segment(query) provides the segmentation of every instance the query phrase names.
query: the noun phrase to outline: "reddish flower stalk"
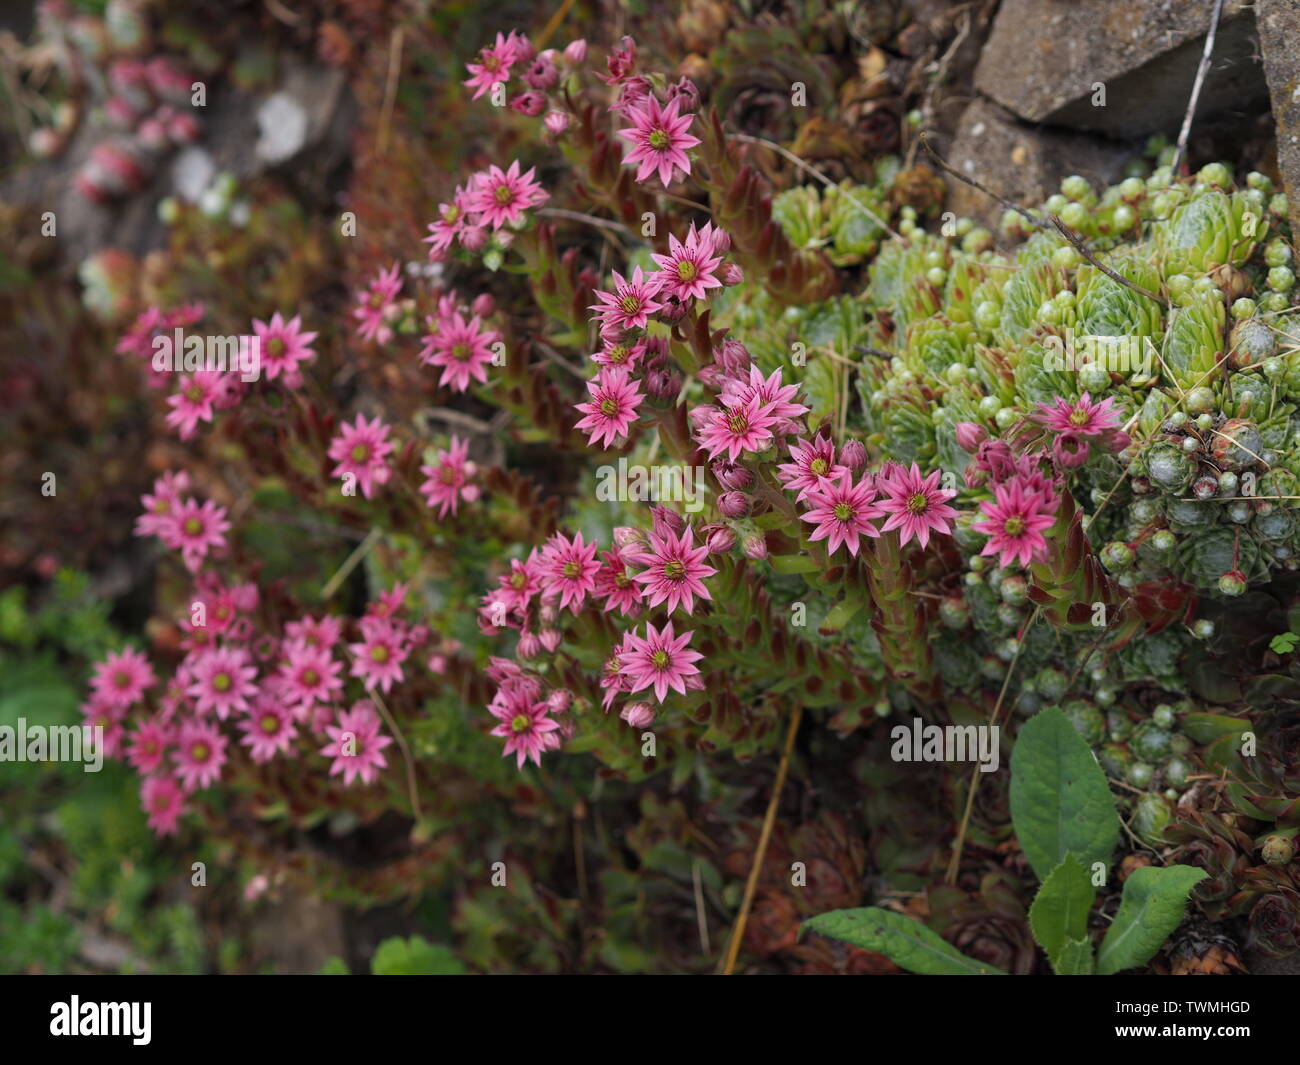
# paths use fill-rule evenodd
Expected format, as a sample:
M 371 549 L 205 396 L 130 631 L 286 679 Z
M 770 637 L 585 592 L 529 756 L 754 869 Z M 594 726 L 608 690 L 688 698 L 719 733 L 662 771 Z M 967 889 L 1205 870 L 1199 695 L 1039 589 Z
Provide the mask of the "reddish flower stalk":
M 752 166 L 737 162 L 742 149 L 728 140 L 717 113 L 711 108 L 696 127 L 702 138 L 700 158 L 706 165 L 695 175 L 709 193 L 715 224 L 729 233 L 733 241 L 733 255 L 746 274 L 762 281 L 771 296 L 784 305 L 827 300 L 839 290 L 840 281 L 828 259 L 820 251 L 794 248 L 771 216 L 771 188 Z
M 912 566 L 904 559 L 897 531 L 889 531 L 870 543 L 871 547 L 862 554 L 873 613 L 872 626 L 879 639 L 883 661 L 890 677 L 901 684 L 916 697 L 922 709 L 936 706 L 941 696 L 940 684 L 934 672 L 933 657 L 927 637 L 930 619 L 929 601 L 914 594 Z

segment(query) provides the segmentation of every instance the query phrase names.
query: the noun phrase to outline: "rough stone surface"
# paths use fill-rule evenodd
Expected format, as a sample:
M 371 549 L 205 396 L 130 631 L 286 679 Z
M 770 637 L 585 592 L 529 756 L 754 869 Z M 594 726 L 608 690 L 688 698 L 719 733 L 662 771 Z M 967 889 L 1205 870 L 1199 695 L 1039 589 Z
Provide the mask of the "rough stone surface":
M 1278 165 L 1288 196 L 1293 231 L 1300 232 L 1300 51 L 1296 48 L 1300 40 L 1300 0 L 1256 0 L 1256 12 L 1261 48 L 1275 123 Z
M 1176 136 L 1183 118 L 1213 10 L 1213 0 L 1003 0 L 976 73 L 975 89 L 1030 121 L 1126 136 L 1163 132 Z M 1247 0 L 1226 0 L 1217 34 L 1214 55 L 1198 105 L 1198 118 L 1250 108 L 1267 100 L 1267 90 L 1257 58 L 1255 23 Z M 1106 106 L 1093 106 L 1094 85 L 1104 83 Z
M 60 253 L 66 262 L 75 264 L 102 247 L 116 247 L 139 257 L 166 242 L 166 228 L 157 216 L 157 204 L 164 196 L 192 193 L 197 156 L 191 155 L 188 171 L 184 153 L 196 149 L 207 157 L 206 169 L 229 172 L 242 182 L 270 168 L 292 181 L 308 186 L 325 184 L 348 155 L 357 106 L 340 71 L 316 65 L 287 65 L 275 92 L 250 94 L 225 85 L 214 88 L 202 115 L 203 129 L 196 146 L 169 154 L 157 164 L 144 190 L 128 199 L 104 206 L 93 204 L 76 191 L 72 181 L 96 144 L 106 135 L 104 129 L 85 121 L 59 157 L 24 168 L 0 186 L 0 201 L 21 204 L 39 212 L 56 211 Z M 259 154 L 259 106 L 272 96 L 301 113 L 301 125 L 292 138 L 274 139 L 278 151 L 273 159 Z M 177 188 L 178 164 L 185 189 Z
M 1023 124 L 992 103 L 976 98 L 963 113 L 946 159 L 954 168 L 1018 204 L 1035 206 L 1053 192 L 1058 191 L 1061 179 L 1070 174 L 1081 174 L 1099 189 L 1119 180 L 1124 163 L 1135 153 L 1132 147 L 1080 134 L 1039 129 Z M 951 195 L 948 206 L 960 216 L 969 216 L 993 227 L 1003 212 L 1002 206 L 981 192 L 950 177 Z

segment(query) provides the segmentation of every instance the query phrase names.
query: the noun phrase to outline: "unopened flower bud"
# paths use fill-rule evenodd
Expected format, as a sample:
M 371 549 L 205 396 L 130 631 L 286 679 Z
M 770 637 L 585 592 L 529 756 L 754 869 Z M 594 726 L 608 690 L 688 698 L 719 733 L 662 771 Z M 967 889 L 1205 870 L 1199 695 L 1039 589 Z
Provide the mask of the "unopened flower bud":
M 536 657 L 541 652 L 541 641 L 535 633 L 525 632 L 520 636 L 517 648 L 517 656 L 526 660 Z
M 634 728 L 646 728 L 653 724 L 656 716 L 655 712 L 648 704 L 639 702 L 629 704 L 620 712 L 620 718 Z
M 621 547 L 642 547 L 647 545 L 647 538 L 644 530 L 636 527 L 620 526 L 613 529 L 613 539 L 616 546 Z
M 548 628 L 540 630 L 538 637 L 543 647 L 549 652 L 553 653 L 557 648 L 561 642 L 562 636 L 561 632 L 553 628 Z
M 972 422 L 961 422 L 956 425 L 956 439 L 959 446 L 969 454 L 974 454 L 982 443 L 988 438 L 987 432 L 983 426 Z
M 471 226 L 462 230 L 458 236 L 459 243 L 468 251 L 475 252 L 482 250 L 486 246 L 489 236 L 488 228 L 484 226 Z
M 744 273 L 742 268 L 734 262 L 727 261 L 719 268 L 718 275 L 724 286 L 735 286 L 744 283 Z
M 531 89 L 542 92 L 554 86 L 559 81 L 559 73 L 552 59 L 548 55 L 544 54 L 536 58 L 522 75 L 522 79 Z
M 688 419 L 695 430 L 699 431 L 704 429 L 716 411 L 716 408 L 710 405 L 699 405 L 691 409 L 688 413 Z
M 493 314 L 496 308 L 495 300 L 491 294 L 487 293 L 482 293 L 473 300 L 471 304 L 471 309 L 473 314 L 481 318 L 486 318 Z
M 679 535 L 685 527 L 685 522 L 681 515 L 667 507 L 657 503 L 651 509 L 654 534 L 662 538 Z
M 1105 439 L 1105 445 L 1107 450 L 1114 455 L 1124 451 L 1130 447 L 1133 443 L 1131 435 L 1121 430 L 1115 430 L 1108 435 Z
M 713 464 L 712 469 L 719 482 L 725 489 L 733 491 L 742 491 L 748 489 L 753 481 L 752 475 L 748 469 L 737 463 L 726 461 L 718 461 Z
M 657 313 L 659 318 L 666 323 L 673 324 L 683 319 L 687 311 L 686 305 L 674 296 L 668 296 L 663 300 L 663 305 Z
M 698 109 L 700 101 L 699 90 L 693 81 L 683 75 L 676 83 L 667 87 L 666 96 L 668 101 L 675 99 L 680 100 L 679 109 L 682 114 Z
M 558 136 L 562 134 L 567 130 L 569 123 L 569 117 L 567 113 L 556 111 L 551 111 L 545 116 L 544 125 L 547 131 L 553 135 Z
M 585 61 L 587 54 L 587 42 L 583 39 L 576 39 L 568 44 L 563 51 L 564 58 L 571 63 L 575 64 L 579 64 Z
M 727 338 L 714 353 L 715 362 L 730 376 L 737 376 L 747 373 L 753 359 L 747 349 L 741 342 Z
M 721 494 L 717 500 L 718 511 L 723 517 L 733 520 L 747 516 L 751 510 L 751 501 L 744 493 L 737 491 L 729 491 Z
M 865 446 L 858 439 L 850 439 L 841 447 L 839 455 L 839 462 L 850 470 L 851 474 L 856 477 L 865 466 L 868 458 Z
M 572 693 L 565 688 L 557 688 L 551 692 L 546 701 L 547 707 L 552 714 L 562 714 L 568 710 L 572 702 Z
M 741 544 L 743 553 L 750 559 L 756 561 L 761 561 L 767 558 L 769 553 L 765 538 L 760 534 L 749 534 L 744 537 Z
M 682 381 L 679 375 L 665 370 L 654 370 L 646 376 L 646 392 L 650 398 L 661 401 L 676 399 L 681 389 Z
M 735 545 L 736 539 L 735 535 L 730 528 L 724 525 L 712 525 L 707 527 L 705 535 L 705 545 L 711 554 L 722 554 L 731 551 Z

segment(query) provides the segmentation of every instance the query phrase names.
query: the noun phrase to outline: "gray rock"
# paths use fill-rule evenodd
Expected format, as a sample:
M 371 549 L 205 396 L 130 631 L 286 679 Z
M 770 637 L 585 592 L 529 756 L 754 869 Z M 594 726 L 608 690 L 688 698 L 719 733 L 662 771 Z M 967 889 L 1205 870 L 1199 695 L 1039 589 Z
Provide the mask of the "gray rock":
M 277 92 L 267 98 L 257 110 L 257 120 L 260 133 L 255 152 L 259 158 L 273 165 L 281 163 L 291 158 L 301 150 L 307 141 L 308 118 L 306 110 L 289 93 Z
M 1300 0 L 1256 0 L 1256 16 L 1265 72 L 1270 93 L 1276 130 L 1278 164 L 1288 196 L 1293 231 L 1300 234 L 1300 55 L 1295 46 L 1300 39 Z
M 210 154 L 200 146 L 188 146 L 179 152 L 174 159 L 171 170 L 172 186 L 177 196 L 187 203 L 197 203 L 202 195 L 208 188 L 216 174 L 216 167 Z
M 1020 122 L 993 103 L 976 98 L 963 113 L 946 159 L 954 168 L 1022 206 L 1037 206 L 1050 194 L 1059 190 L 1060 179 L 1071 174 L 1082 174 L 1099 190 L 1119 179 L 1125 162 L 1135 153 L 1131 147 L 1082 134 L 1038 129 Z M 1004 208 L 982 192 L 949 177 L 951 194 L 948 205 L 955 213 L 995 226 Z
M 1183 120 L 1213 8 L 1213 0 L 1003 0 L 976 73 L 975 88 L 1027 120 L 1127 137 L 1162 131 L 1175 136 Z M 1247 0 L 1226 0 L 1216 39 L 1214 55 L 1196 114 L 1206 118 L 1225 111 L 1247 111 L 1267 98 L 1267 89 L 1257 57 L 1255 22 Z M 1105 106 L 1093 105 L 1096 84 L 1105 85 Z
M 37 219 L 46 210 L 56 212 L 59 254 L 66 263 L 75 264 L 102 247 L 115 247 L 139 257 L 167 243 L 167 228 L 158 218 L 157 205 L 163 197 L 177 195 L 200 202 L 213 177 L 227 172 L 243 183 L 270 169 L 290 177 L 308 196 L 328 186 L 350 150 L 352 128 L 358 111 L 341 71 L 288 59 L 275 93 L 253 95 L 225 84 L 211 87 L 208 106 L 202 109 L 202 133 L 196 144 L 154 160 L 148 182 L 137 195 L 103 206 L 92 203 L 75 190 L 72 180 L 106 132 L 101 126 L 84 121 L 60 156 L 22 167 L 0 180 L 0 201 L 21 204 L 31 209 Z M 263 154 L 263 139 L 276 151 Z M 279 97 L 276 106 L 258 108 Z

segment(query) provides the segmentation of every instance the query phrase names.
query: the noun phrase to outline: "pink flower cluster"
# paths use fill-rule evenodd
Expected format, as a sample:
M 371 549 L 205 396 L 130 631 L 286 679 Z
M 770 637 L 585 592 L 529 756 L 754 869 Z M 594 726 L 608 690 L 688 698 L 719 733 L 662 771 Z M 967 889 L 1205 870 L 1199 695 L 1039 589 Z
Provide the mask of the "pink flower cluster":
M 468 459 L 469 443 L 452 435 L 449 450 L 437 449 L 434 463 L 420 466 L 420 471 L 427 478 L 419 489 L 430 509 L 437 507 L 439 519 L 445 518 L 449 512 L 455 516 L 461 499 L 471 503 L 480 497 L 480 487 L 473 481 L 477 474 L 477 465 Z
M 523 224 L 527 210 L 545 203 L 550 196 L 535 179 L 533 167 L 523 172 L 517 159 L 504 170 L 494 164 L 470 176 L 465 185 L 457 187 L 451 202 L 438 205 L 439 218 L 428 226 L 429 235 L 423 241 L 429 245 L 429 261 L 444 261 L 455 244 L 471 252 L 482 252 L 492 234 L 498 245 L 507 246 L 510 234 L 496 231 Z
M 692 224 L 684 240 L 669 236 L 669 254 L 651 256 L 659 269 L 646 275 L 639 266 L 627 277 L 613 271 L 613 291 L 596 291 L 597 303 L 590 306 L 601 337 L 602 349 L 591 356 L 601 369 L 588 384 L 589 400 L 575 406 L 583 416 L 574 426 L 587 433 L 590 444 L 604 448 L 618 445 L 629 435 L 647 394 L 659 400 L 671 400 L 680 389 L 680 377 L 672 370 L 666 338 L 647 334 L 652 320 L 673 324 L 692 312 L 696 300 L 706 298 L 709 291 L 742 280 L 740 269 L 723 261 L 731 242 L 727 234 L 707 223 L 699 231 Z
M 807 505 L 801 519 L 815 526 L 809 541 L 825 540 L 831 554 L 844 545 L 851 555 L 858 555 L 862 537 L 877 538 L 883 533 L 897 530 L 901 547 L 914 540 L 924 550 L 933 534 L 950 535 L 958 512 L 946 502 L 957 494 L 955 490 L 940 487 L 942 473 L 938 470 L 923 474 L 915 462 L 909 467 L 887 461 L 877 473 L 862 472 L 867 455 L 859 442 L 849 441 L 838 455 L 830 438 L 820 434 L 815 440 L 799 439 L 790 448 L 791 461 L 778 466 L 778 476 L 786 490 L 796 492 L 796 502 Z
M 957 427 L 957 441 L 973 457 L 966 470 L 966 482 L 973 487 L 989 485 L 995 497 L 980 503 L 982 518 L 972 523 L 972 528 L 990 537 L 980 554 L 998 556 L 1000 568 L 1016 562 L 1023 566 L 1045 560 L 1048 552 L 1044 531 L 1053 526 L 1063 490 L 1059 473 L 1048 476 L 1040 466 L 1051 454 L 1043 449 L 1018 452 L 1005 440 L 987 437 L 986 430 L 974 423 L 960 423 Z
M 201 423 L 213 423 L 217 411 L 235 407 L 252 385 L 243 378 L 233 351 L 226 354 L 231 360 L 224 370 L 209 365 L 181 374 L 178 367 L 189 362 L 189 340 L 202 339 L 184 332 L 203 318 L 204 310 L 199 303 L 165 312 L 153 305 L 140 314 L 116 346 L 117 353 L 135 355 L 145 363 L 149 386 L 160 389 L 175 381 L 176 389 L 167 399 L 166 422 L 184 442 L 194 438 Z M 318 334 L 302 330 L 300 315 L 287 320 L 277 311 L 268 322 L 253 319 L 251 337 L 258 343 L 260 369 L 269 381 L 279 378 L 286 387 L 297 388 L 303 383 L 299 365 L 315 357 L 311 345 Z M 166 367 L 160 366 L 159 354 L 168 355 Z
M 564 74 L 573 72 L 586 60 L 587 46 L 583 39 L 573 41 L 561 51 L 550 48 L 539 53 L 526 35 L 513 31 L 508 35 L 497 34 L 494 45 L 481 49 L 477 59 L 466 65 L 471 77 L 462 84 L 474 90 L 473 100 L 489 93 L 494 103 L 506 103 L 515 113 L 532 118 L 544 115 L 544 127 L 550 136 L 560 136 L 567 129 L 570 117 L 560 91 Z M 523 87 L 511 96 L 506 89 L 516 72 Z
M 156 536 L 170 549 L 180 551 L 186 568 L 197 573 L 209 554 L 221 554 L 229 547 L 225 535 L 230 528 L 225 509 L 209 500 L 200 503 L 188 494 L 191 486 L 189 474 L 184 471 L 166 473 L 155 481 L 152 492 L 141 497 L 144 513 L 137 519 L 134 532 L 138 536 Z
M 798 385 L 784 385 L 779 368 L 766 377 L 750 359 L 748 351 L 737 341 L 727 340 L 715 352 L 715 363 L 701 374 L 701 379 L 718 391 L 716 403 L 694 407 L 689 414 L 699 444 L 712 459 L 725 455 L 725 462 L 736 463 L 744 453 L 762 453 L 780 439 L 802 432 L 797 421 L 811 409 L 797 401 Z
M 356 294 L 357 305 L 353 310 L 353 316 L 357 321 L 357 333 L 364 340 L 384 345 L 394 336 L 394 326 L 400 317 L 402 308 L 397 301 L 403 287 L 399 263 L 394 263 L 390 269 L 380 271 L 364 290 Z
M 134 649 L 110 654 L 96 667 L 83 713 L 86 725 L 103 727 L 105 754 L 124 758 L 141 776 L 141 798 L 151 826 L 162 836 L 176 832 L 188 795 L 278 758 L 300 758 L 314 751 L 330 761 L 329 776 L 343 775 L 345 785 L 372 784 L 387 765 L 384 750 L 393 741 L 382 733 L 380 716 L 371 698 L 359 698 L 348 705 L 343 666 L 350 662 L 348 677 L 358 679 L 365 692 L 387 691 L 405 679 L 403 663 L 430 638 L 428 630 L 403 620 L 406 586 L 399 584 L 379 597 L 355 624 L 357 640 L 345 644 L 346 620 L 330 615 L 290 620 L 277 635 L 261 631 L 261 598 L 256 584 L 226 586 L 211 572 L 196 576 L 193 613 L 184 622 L 183 655 L 156 700 L 148 695 L 158 680 L 146 656 Z
M 336 464 L 331 472 L 332 476 L 344 479 L 343 489 L 346 494 L 355 495 L 355 489 L 359 488 L 365 498 L 371 499 L 376 487 L 387 483 L 391 476 L 388 457 L 394 449 L 394 444 L 388 439 L 389 429 L 378 416 L 369 421 L 359 413 L 354 424 L 342 423 L 338 433 L 331 441 L 327 454 Z
M 254 318 L 252 323 L 254 334 L 260 341 L 261 367 L 268 379 L 273 380 L 282 377 L 286 388 L 300 388 L 303 380 L 298 365 L 313 358 L 315 354 L 311 347 L 318 333 L 303 331 L 300 315 L 286 320 L 279 312 L 275 312 L 268 323 Z
M 1059 469 L 1066 470 L 1081 466 L 1087 462 L 1094 444 L 1109 452 L 1121 451 L 1131 443 L 1128 434 L 1118 428 L 1119 414 L 1114 408 L 1112 399 L 1108 397 L 1100 402 L 1094 402 L 1086 391 L 1077 401 L 1070 402 L 1059 396 L 1052 404 L 1040 403 L 1031 418 L 1052 434 L 1052 459 Z
M 624 94 L 623 117 L 632 123 L 629 128 L 619 130 L 618 135 L 628 142 L 628 151 L 623 160 L 624 164 L 637 165 L 636 181 L 643 182 L 656 173 L 666 189 L 677 179 L 691 172 L 691 162 L 685 151 L 700 144 L 700 140 L 688 132 L 695 117 L 693 113 L 681 113 L 683 107 L 690 108 L 695 97 L 688 93 L 677 94 L 664 106 L 647 86 L 643 99 L 628 102 L 626 88 Z
M 452 294 L 438 298 L 436 315 L 425 317 L 429 332 L 423 338 L 423 346 L 417 357 L 423 364 L 441 369 L 438 385 L 464 393 L 469 387 L 471 380 L 487 383 L 487 366 L 493 362 L 496 346 L 502 342 L 501 333 L 485 326 L 480 315 L 462 305 Z
M 712 552 L 730 550 L 735 538 L 713 536 L 717 526 L 701 530 L 706 540 L 697 544 L 696 530 L 674 511 L 657 506 L 651 532 L 625 527 L 615 530 L 614 543 L 607 551 L 577 532 L 571 537 L 559 532 L 524 560 L 514 559 L 494 590 L 483 597 L 479 611 L 479 627 L 490 636 L 508 628 L 519 633 L 515 662 L 498 658 L 490 674 L 502 686 L 489 710 L 502 721 L 493 732 L 508 739 L 506 751 L 538 761 L 542 750 L 558 748 L 561 738 L 552 727 L 542 727 L 536 734 L 521 714 L 540 714 L 541 690 L 536 684 L 521 688 L 514 681 L 529 674 L 527 663 L 544 653 L 555 653 L 563 639 L 564 612 L 574 616 L 596 603 L 603 612 L 634 620 L 661 606 L 666 617 L 677 612 L 693 615 L 699 602 L 713 600 L 705 581 L 718 571 L 705 560 Z M 703 656 L 688 647 L 693 632 L 675 633 L 671 618 L 658 626 L 647 620 L 644 636 L 629 630 L 611 651 L 601 684 L 607 712 L 619 696 L 651 688 L 661 703 L 670 688 L 682 694 L 702 687 L 697 661 Z M 626 718 L 645 725 L 654 715 L 644 706 Z
M 136 356 L 145 364 L 146 378 L 151 388 L 161 389 L 167 387 L 171 375 L 164 371 L 155 370 L 153 364 L 156 348 L 155 341 L 159 338 L 171 338 L 177 328 L 185 329 L 201 321 L 205 313 L 203 305 L 196 303 L 165 311 L 156 306 L 150 306 L 138 315 L 116 346 L 116 353 Z

